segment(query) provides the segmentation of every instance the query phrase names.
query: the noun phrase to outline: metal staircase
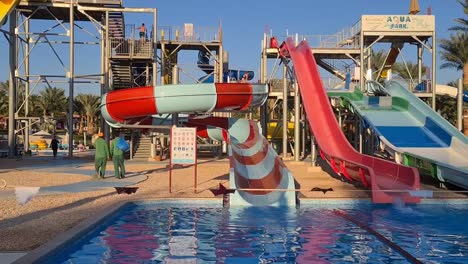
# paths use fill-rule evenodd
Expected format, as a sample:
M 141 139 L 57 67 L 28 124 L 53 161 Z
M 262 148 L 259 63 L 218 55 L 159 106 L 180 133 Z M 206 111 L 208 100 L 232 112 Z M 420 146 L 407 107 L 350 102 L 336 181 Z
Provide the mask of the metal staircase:
M 134 86 L 132 80 L 132 75 L 130 63 L 128 61 L 116 60 L 118 61 L 115 60 L 111 61 L 111 66 L 113 85 L 113 89 L 117 89 L 126 88 Z
M 346 79 L 346 75 L 340 71 L 333 65 L 331 64 L 327 61 L 323 59 L 317 59 L 317 64 L 327 71 L 331 73 L 342 80 L 344 80 Z
M 150 137 L 142 135 L 135 140 L 133 156 L 134 159 L 147 159 L 152 156 L 151 155 L 151 137 Z

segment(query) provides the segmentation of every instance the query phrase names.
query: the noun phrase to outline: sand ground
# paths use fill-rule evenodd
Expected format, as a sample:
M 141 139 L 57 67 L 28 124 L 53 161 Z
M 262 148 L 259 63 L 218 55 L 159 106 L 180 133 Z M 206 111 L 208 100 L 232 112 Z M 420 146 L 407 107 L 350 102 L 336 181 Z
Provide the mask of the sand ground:
M 228 187 L 229 179 L 228 172 L 229 164 L 227 159 L 216 160 L 204 159 L 199 161 L 196 193 L 194 187 L 193 167 L 178 168 L 173 171 L 172 186 L 172 193 L 169 192 L 169 175 L 166 162 L 138 161 L 126 161 L 126 169 L 128 173 L 142 175 L 148 178 L 136 184 L 139 188 L 135 194 L 117 194 L 113 188 L 85 192 L 39 195 L 23 206 L 17 203 L 14 194 L 14 186 L 53 186 L 92 180 L 94 172 L 94 166 L 91 155 L 84 153 L 73 159 L 63 157 L 53 160 L 49 157 L 38 157 L 18 160 L 0 159 L 0 238 L 0 252 L 6 252 L 29 251 L 43 244 L 106 208 L 122 201 L 129 200 L 167 198 L 212 198 L 221 201 L 221 197 L 215 197 L 208 189 L 217 187 L 220 182 Z M 287 165 L 295 177 L 297 189 L 301 190 L 299 194 L 299 198 L 369 198 L 369 192 L 361 188 L 332 177 L 321 169 L 312 167 L 306 162 L 300 162 L 286 161 Z M 310 192 L 312 187 L 333 188 L 333 192 Z M 107 164 L 107 174 L 112 174 L 113 168 L 111 162 Z M 462 198 L 467 196 L 453 196 L 457 198 Z M 2 188 L 5 181 L 7 186 Z

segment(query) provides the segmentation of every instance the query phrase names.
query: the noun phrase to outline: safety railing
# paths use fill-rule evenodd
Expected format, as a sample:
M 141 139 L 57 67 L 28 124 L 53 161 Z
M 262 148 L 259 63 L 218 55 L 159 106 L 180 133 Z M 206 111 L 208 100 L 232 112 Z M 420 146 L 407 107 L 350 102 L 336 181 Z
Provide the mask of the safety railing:
M 422 82 L 417 81 L 419 80 L 409 79 L 399 79 L 397 80 L 402 81 L 407 83 L 408 90 L 409 90 L 414 93 L 431 93 L 432 91 L 432 83 L 430 79 L 423 79 Z
M 110 51 L 109 53 L 111 58 L 139 58 L 143 59 L 147 58 L 148 59 L 153 58 L 154 52 L 152 42 L 144 39 L 130 39 L 114 38 L 110 38 Z
M 221 42 L 222 38 L 220 30 L 216 27 L 211 27 L 195 26 L 191 24 L 190 25 L 180 26 L 163 26 L 158 28 L 158 40 L 165 41 L 191 42 Z

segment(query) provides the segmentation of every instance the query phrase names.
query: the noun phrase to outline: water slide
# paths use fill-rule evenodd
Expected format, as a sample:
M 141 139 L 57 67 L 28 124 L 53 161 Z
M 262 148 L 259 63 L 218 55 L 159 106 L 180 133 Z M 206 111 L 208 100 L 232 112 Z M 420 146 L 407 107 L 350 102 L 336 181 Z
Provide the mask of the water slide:
M 436 89 L 436 93 L 440 95 L 448 95 L 456 98 L 458 95 L 458 88 L 446 85 L 437 84 Z M 464 91 L 463 94 L 463 101 L 468 103 L 468 91 Z
M 21 0 L 0 0 L 0 26 L 2 25 L 4 20 L 9 14 L 16 6 L 20 1 Z
M 295 205 L 296 201 L 294 181 L 292 175 L 261 133 L 257 122 L 244 119 L 211 117 L 195 117 L 188 117 L 187 125 L 197 127 L 198 136 L 220 141 L 225 139 L 229 145 L 228 151 L 230 162 L 230 189 L 234 189 L 235 193 L 230 198 L 230 205 Z M 157 114 L 184 113 L 206 113 L 224 110 L 244 110 L 250 107 L 258 107 L 264 103 L 268 95 L 268 87 L 264 84 L 236 83 L 208 83 L 206 84 L 174 85 L 139 87 L 112 91 L 104 95 L 101 100 L 101 112 L 107 123 L 113 127 L 120 127 L 130 120 L 141 117 L 150 117 Z
M 212 74 L 214 71 L 214 66 L 210 64 L 210 53 L 206 51 L 199 51 L 197 64 L 200 69 L 208 75 L 200 78 L 199 81 L 203 83 L 214 83 L 214 74 Z M 244 81 L 251 81 L 254 77 L 254 72 L 245 70 L 237 70 L 225 69 L 223 75 L 223 82 L 228 82 L 228 80 L 239 80 L 239 81 L 243 79 L 244 75 L 247 77 Z
M 402 165 L 378 158 L 361 154 L 352 147 L 342 132 L 333 112 L 327 95 L 322 83 L 318 69 L 312 52 L 307 42 L 303 41 L 296 47 L 293 41 L 290 37 L 283 47 L 285 54 L 289 53 L 292 60 L 303 103 L 311 129 L 317 141 L 321 155 L 331 166 L 335 172 L 342 175 L 351 181 L 358 182 L 372 190 L 372 198 L 374 203 L 391 203 L 398 199 L 408 203 L 419 203 L 420 198 L 412 195 L 414 190 L 419 190 L 420 179 L 417 169 Z
M 390 81 L 386 83 L 386 89 L 376 82 L 368 81 L 366 85 L 367 95 L 358 90 L 351 93 L 327 93 L 331 96 L 342 97 L 342 105 L 361 116 L 367 126 L 375 132 L 379 142 L 380 149 L 389 152 L 397 162 L 416 167 L 424 174 L 430 175 L 443 182 L 448 182 L 463 188 L 468 188 L 468 139 L 437 113 L 407 89 L 398 81 Z

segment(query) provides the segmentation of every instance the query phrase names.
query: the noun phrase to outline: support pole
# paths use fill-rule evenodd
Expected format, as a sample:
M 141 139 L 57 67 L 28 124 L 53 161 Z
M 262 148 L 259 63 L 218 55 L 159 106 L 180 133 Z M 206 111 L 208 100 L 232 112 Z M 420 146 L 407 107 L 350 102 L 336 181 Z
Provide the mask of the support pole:
M 315 141 L 315 137 L 310 132 L 311 136 L 311 165 L 315 167 L 316 165 L 317 167 L 317 151 Z
M 153 32 L 153 37 L 152 50 L 153 54 L 152 73 L 152 79 L 153 87 L 156 87 L 157 85 L 157 39 L 157 14 L 157 9 L 154 9 L 153 12 L 153 23 L 154 27 Z M 162 73 L 162 69 L 161 67 L 161 71 Z
M 260 77 L 260 82 L 262 83 L 266 83 L 267 79 L 267 66 L 266 45 L 266 35 L 264 32 L 264 38 L 262 42 L 261 66 Z M 267 138 L 267 128 L 268 130 L 267 123 L 268 117 L 267 102 L 266 102 L 261 106 L 260 107 L 260 119 L 263 137 Z
M 423 52 L 422 45 L 420 44 L 417 45 L 417 49 L 418 67 L 418 84 L 421 84 L 422 82 L 422 50 Z
M 105 34 L 105 42 L 104 55 L 105 53 L 104 60 L 105 80 L 104 91 L 102 92 L 106 93 L 109 91 L 110 81 L 110 76 L 109 72 L 110 64 L 110 52 L 111 46 L 110 48 L 109 27 L 109 11 L 105 11 L 105 27 L 106 25 Z M 103 124 L 103 130 L 105 141 L 108 142 L 110 141 L 110 128 L 106 121 Z
M 29 117 L 29 106 L 30 80 L 29 76 L 30 72 L 30 67 L 29 50 L 30 52 L 29 46 L 30 48 L 29 41 L 30 39 L 29 34 L 30 26 L 30 22 L 29 18 L 26 18 L 25 25 L 25 43 L 24 50 L 25 48 L 24 57 L 24 65 L 26 78 L 25 85 L 25 117 Z M 29 149 L 29 135 L 31 120 L 26 118 L 25 123 L 26 121 L 26 127 L 24 133 L 25 137 L 24 138 L 24 151 L 28 151 Z
M 179 82 L 179 69 L 177 65 L 177 64 L 173 66 L 172 73 L 172 83 L 174 84 L 178 84 Z M 172 124 L 173 126 L 177 126 L 178 124 L 178 113 L 172 113 Z
M 73 157 L 73 115 L 74 81 L 74 9 L 73 0 L 70 0 L 69 19 L 70 19 L 69 23 L 70 27 L 69 32 L 70 40 L 69 53 L 69 71 L 68 75 L 69 79 L 69 93 L 68 128 L 68 157 Z
M 10 13 L 9 22 L 10 20 L 9 51 L 9 82 L 8 107 L 9 111 L 8 122 L 8 145 L 9 149 L 8 156 L 10 158 L 15 158 L 16 140 L 16 136 L 15 132 L 16 124 L 15 116 L 16 106 L 16 83 L 15 72 L 17 64 L 16 47 L 16 35 L 15 31 L 16 25 L 16 20 L 17 14 L 15 9 Z
M 299 86 L 297 80 L 294 80 L 294 133 L 294 159 L 295 161 L 299 161 L 300 153 L 300 95 Z M 297 46 L 299 43 L 299 38 L 297 33 L 296 32 L 295 39 L 295 45 Z
M 435 112 L 436 108 L 436 34 L 434 30 L 432 40 L 432 73 L 431 78 L 432 78 L 431 82 L 432 94 L 432 108 Z
M 287 158 L 287 154 L 288 134 L 287 136 L 288 128 L 288 92 L 287 71 L 287 66 L 288 65 L 284 64 L 283 71 L 283 110 L 282 112 L 283 114 L 282 118 L 283 118 L 282 122 L 283 126 L 282 141 L 282 148 L 283 158 Z
M 298 81 L 295 81 L 294 86 L 295 90 L 294 105 L 294 142 L 294 159 L 295 161 L 299 161 L 300 155 L 300 99 L 299 86 L 297 82 Z
M 360 71 L 360 87 L 361 91 L 365 91 L 365 87 L 364 72 L 365 72 L 364 65 L 364 33 L 361 29 L 360 40 L 360 63 L 359 67 Z
M 457 127 L 459 131 L 464 132 L 462 131 L 463 129 L 463 84 L 462 79 L 459 79 L 458 84 L 457 104 Z

